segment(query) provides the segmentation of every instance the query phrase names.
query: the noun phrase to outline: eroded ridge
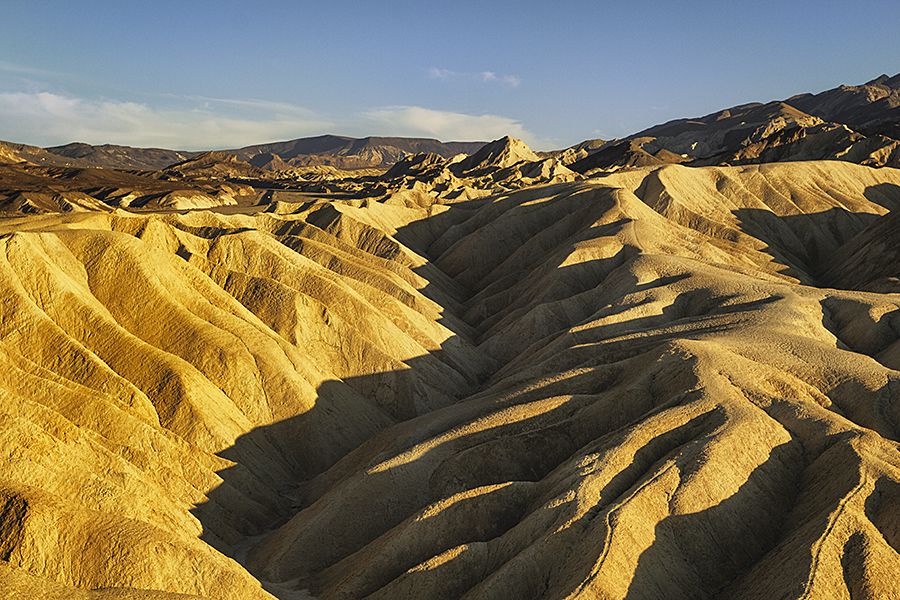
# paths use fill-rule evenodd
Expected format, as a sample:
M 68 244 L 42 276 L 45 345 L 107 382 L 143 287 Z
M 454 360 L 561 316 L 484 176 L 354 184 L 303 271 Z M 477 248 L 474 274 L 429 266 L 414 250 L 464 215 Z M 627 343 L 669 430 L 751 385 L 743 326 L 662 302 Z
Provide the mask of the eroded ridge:
M 813 162 L 741 167 L 635 169 L 598 178 L 454 199 L 450 204 L 403 200 L 277 202 L 258 214 L 133 215 L 119 211 L 5 221 L 1 224 L 0 387 L 4 425 L 0 438 L 0 576 L 12 586 L 43 585 L 49 597 L 105 597 L 107 587 L 134 598 L 187 594 L 210 598 L 296 597 L 343 598 L 890 598 L 898 561 L 900 320 L 900 299 L 883 280 L 900 274 L 893 261 L 839 286 L 841 270 L 877 254 L 880 235 L 900 202 L 900 173 L 843 163 Z

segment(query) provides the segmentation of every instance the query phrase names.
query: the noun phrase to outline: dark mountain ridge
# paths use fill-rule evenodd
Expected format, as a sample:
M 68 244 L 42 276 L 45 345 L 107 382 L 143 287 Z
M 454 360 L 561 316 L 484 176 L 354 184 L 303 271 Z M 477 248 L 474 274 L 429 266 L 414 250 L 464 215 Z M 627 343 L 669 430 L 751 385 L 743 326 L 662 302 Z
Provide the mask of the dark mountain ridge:
M 391 137 L 368 137 L 360 139 L 333 135 L 323 135 L 312 137 L 250 146 L 222 151 L 234 155 L 240 160 L 271 170 L 280 170 L 303 166 L 327 165 L 345 169 L 388 167 L 407 156 L 424 152 L 437 154 L 445 158 L 460 154 L 472 154 L 487 142 L 441 142 L 435 139 Z M 20 159 L 39 165 L 87 168 L 91 167 L 133 170 L 160 170 L 200 155 L 200 151 L 180 151 L 156 148 L 139 148 L 108 144 L 96 146 L 80 142 L 43 149 L 22 144 L 4 143 L 6 148 Z
M 388 167 L 408 156 L 423 153 L 431 153 L 447 158 L 460 154 L 472 154 L 484 146 L 486 142 L 443 142 L 433 139 L 390 137 L 368 137 L 359 139 L 329 135 L 277 143 L 256 145 L 230 151 L 240 159 L 271 170 L 282 170 L 286 168 L 325 165 L 348 169 Z
M 727 164 L 755 164 L 788 160 L 846 160 L 872 166 L 900 166 L 900 75 L 883 75 L 865 84 L 854 86 L 843 85 L 817 94 L 799 94 L 782 101 L 747 103 L 699 117 L 679 119 L 660 124 L 600 147 L 571 165 L 574 171 L 585 173 L 597 169 L 605 170 L 651 163 L 681 162 L 696 166 Z M 661 149 L 667 152 L 659 157 Z

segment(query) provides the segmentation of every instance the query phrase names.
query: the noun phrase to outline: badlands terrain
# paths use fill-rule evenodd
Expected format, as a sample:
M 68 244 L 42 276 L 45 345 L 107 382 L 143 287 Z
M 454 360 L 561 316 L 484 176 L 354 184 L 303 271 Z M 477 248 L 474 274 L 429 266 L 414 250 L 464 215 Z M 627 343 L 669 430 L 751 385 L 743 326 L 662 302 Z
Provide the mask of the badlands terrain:
M 512 137 L 458 148 L 432 140 L 319 138 L 211 153 L 73 145 L 65 151 L 3 143 L 0 155 L 0 598 L 114 600 L 373 599 L 870 599 L 900 597 L 900 177 L 898 77 L 662 125 L 624 140 L 591 140 L 559 152 L 536 153 Z

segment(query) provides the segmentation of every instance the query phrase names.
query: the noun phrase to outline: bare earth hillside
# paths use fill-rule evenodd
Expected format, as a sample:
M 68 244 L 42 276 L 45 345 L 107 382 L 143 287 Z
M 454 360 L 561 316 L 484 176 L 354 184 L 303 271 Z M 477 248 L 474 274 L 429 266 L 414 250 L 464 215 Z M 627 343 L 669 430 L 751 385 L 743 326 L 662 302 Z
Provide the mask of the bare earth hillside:
M 594 149 L 589 149 L 585 155 L 573 154 L 572 169 L 580 173 L 615 167 L 689 163 L 693 166 L 756 164 L 784 161 L 813 160 L 840 160 L 872 166 L 900 167 L 900 74 L 893 77 L 883 75 L 863 85 L 838 87 L 818 94 L 800 94 L 782 101 L 744 104 L 701 117 L 667 122 L 635 134 L 622 141 L 614 140 Z
M 833 161 L 695 167 L 646 161 L 593 179 L 568 169 L 559 157 L 540 158 L 519 141 L 504 137 L 464 159 L 423 153 L 400 160 L 389 170 L 344 177 L 336 169 L 273 177 L 232 155 L 206 154 L 154 173 L 39 167 L 23 161 L 0 168 L 0 362 L 0 598 L 111 599 L 575 599 L 874 599 L 900 596 L 900 279 L 895 223 L 900 207 L 900 170 Z

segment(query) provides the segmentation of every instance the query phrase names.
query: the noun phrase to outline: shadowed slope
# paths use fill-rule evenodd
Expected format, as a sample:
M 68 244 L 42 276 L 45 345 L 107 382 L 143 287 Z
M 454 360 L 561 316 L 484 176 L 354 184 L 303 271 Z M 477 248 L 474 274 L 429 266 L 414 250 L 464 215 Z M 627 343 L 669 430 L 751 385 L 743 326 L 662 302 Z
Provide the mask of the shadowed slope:
M 102 587 L 132 588 L 123 597 L 139 598 L 145 589 L 218 598 L 268 597 L 259 584 L 284 599 L 304 589 L 321 598 L 875 598 L 893 595 L 898 542 L 895 514 L 900 493 L 897 295 L 813 287 L 837 256 L 854 255 L 867 226 L 900 205 L 900 174 L 843 163 L 791 163 L 760 167 L 640 169 L 585 181 L 529 188 L 447 206 L 412 207 L 390 201 L 280 203 L 257 215 L 128 215 L 121 212 L 5 221 L 1 239 L 3 407 L 0 555 L 11 582 L 40 578 L 79 592 Z

